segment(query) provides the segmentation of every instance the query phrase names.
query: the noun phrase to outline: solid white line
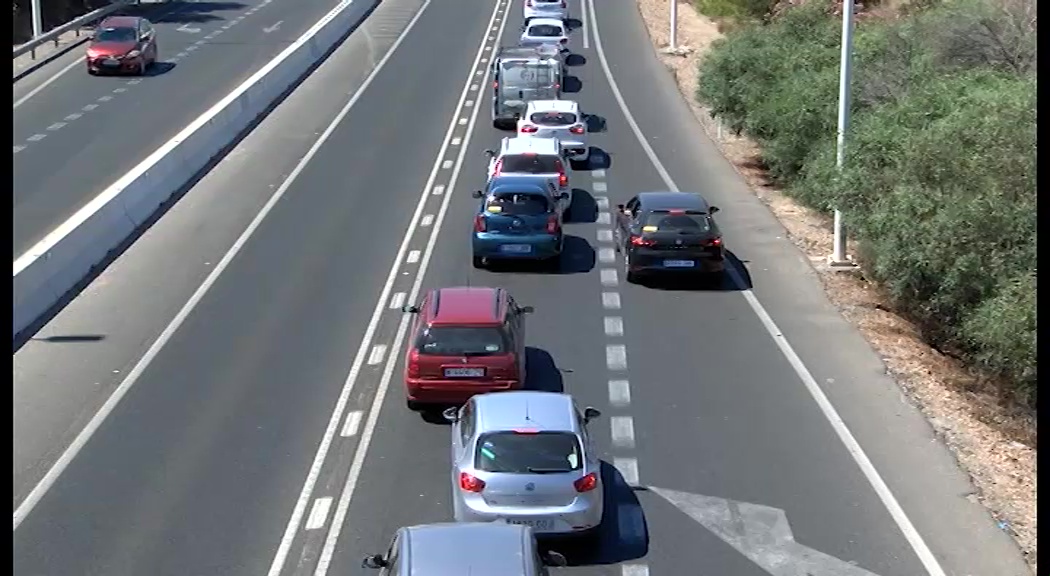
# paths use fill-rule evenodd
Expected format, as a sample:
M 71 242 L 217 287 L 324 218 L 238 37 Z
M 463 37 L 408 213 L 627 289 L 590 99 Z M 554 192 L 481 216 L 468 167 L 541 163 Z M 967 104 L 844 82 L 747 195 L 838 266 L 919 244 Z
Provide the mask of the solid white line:
M 332 501 L 332 497 L 325 497 L 316 499 L 312 508 L 305 525 L 305 530 L 314 530 L 323 527 L 327 519 Z
M 649 576 L 649 569 L 647 564 L 626 564 L 622 566 L 622 576 Z
M 593 191 L 599 193 L 603 193 L 607 192 L 608 188 L 607 184 L 601 181 L 597 181 L 592 183 Z
M 607 264 L 615 262 L 616 257 L 614 248 L 609 247 L 604 247 L 599 249 L 598 256 L 599 262 Z
M 616 310 L 620 309 L 621 305 L 620 296 L 618 292 L 602 292 L 602 304 L 605 309 Z
M 341 433 L 341 437 L 351 437 L 357 434 L 363 415 L 363 412 L 359 410 L 357 411 L 352 411 L 348 413 Z
M 613 458 L 613 465 L 620 473 L 623 477 L 626 483 L 631 486 L 639 486 L 639 473 L 637 460 L 634 458 Z
M 596 223 L 600 225 L 611 225 L 611 217 L 609 212 L 599 212 L 596 219 Z
M 614 447 L 624 449 L 633 449 L 635 446 L 635 441 L 633 419 L 629 416 L 614 416 L 610 418 L 611 436 L 612 442 Z
M 399 292 L 394 294 L 391 298 L 389 306 L 390 309 L 400 309 L 404 304 L 406 296 L 405 292 Z
M 56 81 L 63 75 L 70 70 L 79 65 L 84 65 L 84 61 L 80 57 L 76 57 L 73 62 L 69 64 L 22 97 L 13 103 L 13 109 L 15 109 L 39 93 L 51 84 Z
M 284 195 L 294 181 L 347 115 L 384 65 L 417 19 L 419 14 L 397 40 L 365 81 L 292 171 L 288 178 L 274 193 L 233 245 L 131 370 L 114 391 L 13 513 L 13 526 L 16 531 L 23 519 L 30 513 L 127 393 L 188 317 Z M 426 0 L 420 10 L 420 15 L 431 0 Z M 333 428 L 339 424 L 337 418 L 335 424 L 330 424 Z
M 357 450 L 335 512 L 333 521 L 320 554 L 314 576 L 325 576 L 332 560 L 339 535 L 343 526 L 358 479 L 363 468 L 365 458 L 379 418 L 384 399 L 388 389 L 396 362 L 394 357 L 401 348 L 410 320 L 409 315 L 403 315 L 391 349 L 396 352 L 390 356 L 376 392 Z M 409 298 L 414 301 L 420 290 L 453 194 L 447 194 L 443 200 L 434 227 L 428 240 L 422 262 L 418 270 Z M 449 182 L 449 190 L 455 188 L 476 122 L 479 108 L 476 108 L 471 117 L 470 124 L 466 132 L 464 146 L 460 148 L 459 154 Z M 453 127 L 450 128 L 438 157 L 443 157 Z M 480 49 L 471 70 L 476 69 L 482 52 Z M 464 102 L 467 92 L 465 86 L 459 102 Z M 504 0 L 500 0 L 496 5 L 497 11 Z M 497 15 L 494 11 L 490 25 Z M 505 26 L 501 25 L 499 38 Z M 436 174 L 436 170 L 431 175 L 432 179 Z
M 376 344 L 372 349 L 367 362 L 369 366 L 370 365 L 376 365 L 382 362 L 386 352 L 387 348 L 385 344 Z
M 597 238 L 599 242 L 613 242 L 614 240 L 612 231 L 609 229 L 601 229 L 597 231 Z
M 625 407 L 630 405 L 631 400 L 629 382 L 628 380 L 609 380 L 608 384 L 609 392 L 610 404 L 616 407 Z
M 603 321 L 604 323 L 604 332 L 607 337 L 619 337 L 624 335 L 623 321 L 621 317 L 605 317 Z
M 607 368 L 612 371 L 623 371 L 627 369 L 627 360 L 626 347 L 623 345 L 616 344 L 618 345 L 606 345 L 606 358 Z
M 435 217 L 431 214 L 426 214 L 423 218 L 420 224 L 421 227 L 429 227 L 432 223 Z
M 614 286 L 618 285 L 618 275 L 616 269 L 601 269 L 600 272 L 600 279 L 603 286 Z
M 805 386 L 836 433 L 845 446 L 921 561 L 929 576 L 946 576 L 945 572 L 877 470 L 821 388 L 774 321 L 733 267 L 726 268 L 732 280 Z M 593 0 L 586 0 L 593 24 L 595 47 L 602 67 L 617 102 L 636 138 L 670 191 L 680 190 L 654 151 L 632 115 L 614 78 L 604 52 L 595 16 Z
M 413 250 L 409 252 L 409 253 L 406 259 L 406 263 L 412 264 L 418 262 L 422 253 L 418 250 Z

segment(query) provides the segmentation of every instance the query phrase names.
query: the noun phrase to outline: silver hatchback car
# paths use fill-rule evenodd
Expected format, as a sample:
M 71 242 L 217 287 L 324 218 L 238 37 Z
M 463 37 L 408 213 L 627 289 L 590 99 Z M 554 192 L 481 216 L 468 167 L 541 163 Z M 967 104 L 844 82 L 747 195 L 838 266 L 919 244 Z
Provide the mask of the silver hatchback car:
M 604 505 L 600 461 L 586 428 L 587 424 L 601 414 L 591 406 L 580 412 L 571 396 L 558 393 L 531 391 L 514 391 L 476 395 L 461 408 L 448 408 L 443 414 L 452 424 L 452 474 L 454 519 L 458 522 L 498 521 L 530 526 L 538 536 L 595 536 L 601 526 Z

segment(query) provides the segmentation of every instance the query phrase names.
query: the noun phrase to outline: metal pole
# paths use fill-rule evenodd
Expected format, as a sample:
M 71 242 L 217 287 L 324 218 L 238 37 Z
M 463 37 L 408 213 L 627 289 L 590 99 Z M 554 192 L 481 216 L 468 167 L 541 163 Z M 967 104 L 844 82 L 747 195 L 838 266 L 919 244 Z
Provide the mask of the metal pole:
M 669 44 L 669 49 L 673 51 L 677 49 L 676 35 L 677 27 L 677 0 L 670 0 L 670 21 Z
M 32 0 L 31 5 L 32 30 L 34 39 L 42 35 L 42 21 L 40 0 Z
M 850 99 L 852 36 L 853 28 L 854 0 L 843 0 L 841 53 L 840 60 L 840 77 L 837 136 L 836 167 L 841 174 L 844 161 L 846 133 L 848 129 L 850 118 Z M 846 252 L 847 234 L 843 216 L 840 210 L 836 209 L 834 213 L 834 222 L 833 253 L 830 260 L 832 265 L 851 265 Z

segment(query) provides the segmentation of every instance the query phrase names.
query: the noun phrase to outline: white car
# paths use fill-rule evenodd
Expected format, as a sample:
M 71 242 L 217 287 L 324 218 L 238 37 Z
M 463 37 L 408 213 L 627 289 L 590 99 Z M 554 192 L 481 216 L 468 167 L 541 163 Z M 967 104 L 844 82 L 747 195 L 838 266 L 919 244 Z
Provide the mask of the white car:
M 569 162 L 565 162 L 559 141 L 554 138 L 536 138 L 506 137 L 501 140 L 500 150 L 485 150 L 489 160 L 487 175 L 487 181 L 504 176 L 518 176 L 542 179 L 554 185 L 554 190 L 559 194 L 563 192 L 569 195 L 562 203 L 562 209 L 566 211 L 572 206 L 572 188 L 568 179 L 571 169 Z
M 536 18 L 528 21 L 524 26 L 518 43 L 523 46 L 529 46 L 547 44 L 555 44 L 562 47 L 562 50 L 566 50 L 568 41 L 568 31 L 564 23 L 560 19 L 544 18 Z
M 524 0 L 523 11 L 523 15 L 525 23 L 534 18 L 551 18 L 561 20 L 565 20 L 569 18 L 569 10 L 566 0 Z
M 586 162 L 589 157 L 589 148 L 587 142 L 587 125 L 584 115 L 580 112 L 578 102 L 571 100 L 535 100 L 528 103 L 524 113 L 517 123 L 517 132 L 519 137 L 528 138 L 554 138 L 559 141 L 563 152 L 571 161 Z

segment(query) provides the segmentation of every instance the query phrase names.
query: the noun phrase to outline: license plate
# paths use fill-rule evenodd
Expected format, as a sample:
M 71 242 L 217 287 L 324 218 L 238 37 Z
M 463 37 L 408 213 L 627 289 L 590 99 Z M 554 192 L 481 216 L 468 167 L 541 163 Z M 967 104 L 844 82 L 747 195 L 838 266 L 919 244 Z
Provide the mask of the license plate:
M 547 519 L 510 519 L 506 521 L 510 524 L 524 525 L 529 526 L 538 531 L 548 531 L 554 529 L 554 524 L 553 520 Z
M 532 249 L 531 245 L 525 244 L 505 244 L 500 246 L 501 252 L 510 253 L 530 253 Z
M 119 61 L 115 59 L 109 58 L 108 58 L 103 61 L 103 65 L 110 66 L 114 66 L 119 65 Z
M 691 268 L 695 266 L 695 262 L 691 260 L 664 260 L 664 266 L 670 268 Z
M 483 377 L 485 374 L 485 368 L 445 368 L 444 373 L 445 377 Z

